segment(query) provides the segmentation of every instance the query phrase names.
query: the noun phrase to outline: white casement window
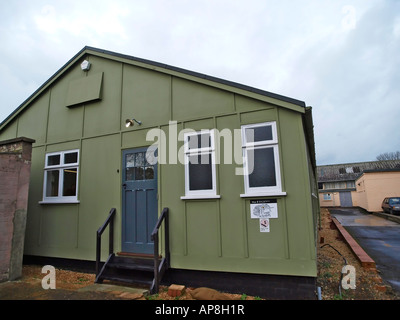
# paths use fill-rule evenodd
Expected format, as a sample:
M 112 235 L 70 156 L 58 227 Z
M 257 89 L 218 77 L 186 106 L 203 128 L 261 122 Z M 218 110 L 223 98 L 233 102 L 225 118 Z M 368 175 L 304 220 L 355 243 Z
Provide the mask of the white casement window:
M 45 162 L 44 175 L 43 200 L 41 203 L 74 203 L 78 202 L 77 196 L 78 194 L 78 181 L 79 159 L 79 150 L 68 150 L 70 151 L 55 152 L 46 154 Z
M 278 143 L 276 122 L 267 122 L 242 126 L 242 145 L 243 157 L 245 194 L 242 194 L 241 197 L 261 196 L 281 196 L 287 193 L 282 192 Z
M 184 134 L 184 147 L 185 169 L 185 196 L 181 197 L 181 199 L 212 198 L 217 198 L 221 197 L 216 192 L 216 179 L 215 156 L 215 139 L 213 130 L 202 130 L 199 132 L 192 132 Z

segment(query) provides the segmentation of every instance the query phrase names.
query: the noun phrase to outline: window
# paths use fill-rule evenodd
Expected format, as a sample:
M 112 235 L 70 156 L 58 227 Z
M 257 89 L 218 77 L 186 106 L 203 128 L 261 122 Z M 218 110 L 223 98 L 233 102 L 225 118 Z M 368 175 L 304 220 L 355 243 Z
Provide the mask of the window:
M 326 190 L 330 190 L 355 188 L 355 182 L 353 181 L 346 181 L 348 182 L 342 181 L 343 182 L 338 181 L 340 182 L 328 182 L 324 183 L 325 187 L 324 189 Z
M 126 177 L 125 175 L 127 181 L 150 180 L 154 180 L 154 166 L 148 162 L 148 160 L 146 156 L 146 152 L 136 152 L 134 153 L 130 153 L 126 154 L 126 166 L 125 170 Z
M 185 172 L 185 196 L 180 199 L 201 198 L 217 198 L 221 197 L 216 194 L 216 183 L 215 160 L 215 153 L 214 134 L 214 130 L 203 130 L 200 132 L 191 132 L 184 135 Z
M 286 195 L 281 189 L 280 165 L 279 160 L 278 138 L 277 135 L 276 122 L 269 122 L 242 126 L 242 144 L 244 163 L 244 176 L 245 194 L 241 195 L 243 197 L 251 196 Z
M 355 185 L 355 181 L 347 181 L 347 188 L 356 188 Z
M 332 194 L 327 193 L 329 194 L 323 194 L 323 200 L 327 201 L 332 200 L 331 195 Z
M 345 169 L 346 173 L 355 173 L 353 171 L 353 167 L 346 167 Z
M 60 152 L 50 153 L 46 154 L 44 173 L 43 203 L 53 203 L 78 202 L 77 197 L 77 192 L 79 160 L 79 150 L 71 150 Z

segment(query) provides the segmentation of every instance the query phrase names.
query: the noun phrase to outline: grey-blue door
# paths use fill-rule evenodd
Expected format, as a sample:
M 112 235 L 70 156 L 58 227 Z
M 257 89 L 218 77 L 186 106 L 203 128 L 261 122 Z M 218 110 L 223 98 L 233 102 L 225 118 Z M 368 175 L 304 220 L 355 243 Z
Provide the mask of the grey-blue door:
M 347 191 L 345 192 L 339 192 L 341 207 L 352 207 L 352 201 L 351 192 L 347 192 Z
M 147 148 L 139 148 L 123 151 L 123 156 L 122 199 L 123 203 L 122 214 L 122 251 L 126 252 L 144 254 L 150 254 L 154 252 L 154 246 L 150 236 L 157 221 L 157 211 L 158 207 L 157 198 L 157 164 L 153 165 L 146 160 L 146 152 Z

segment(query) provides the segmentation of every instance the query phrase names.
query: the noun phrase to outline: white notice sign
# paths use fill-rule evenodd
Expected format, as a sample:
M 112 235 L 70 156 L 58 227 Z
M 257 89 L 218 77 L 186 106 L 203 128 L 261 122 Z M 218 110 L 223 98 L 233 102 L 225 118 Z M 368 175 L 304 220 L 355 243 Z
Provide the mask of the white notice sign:
M 269 220 L 267 217 L 266 219 L 262 218 L 260 220 L 259 218 L 260 224 L 260 232 L 270 232 L 270 229 Z
M 278 214 L 277 201 L 276 199 L 272 199 L 268 200 L 251 200 L 250 203 L 251 218 L 278 218 Z

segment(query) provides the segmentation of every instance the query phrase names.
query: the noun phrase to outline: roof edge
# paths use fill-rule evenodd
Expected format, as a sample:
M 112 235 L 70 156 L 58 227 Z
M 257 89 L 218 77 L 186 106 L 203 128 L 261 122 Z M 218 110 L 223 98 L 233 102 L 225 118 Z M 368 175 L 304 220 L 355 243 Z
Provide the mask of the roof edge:
M 343 166 L 350 165 L 348 166 L 353 166 L 358 164 L 381 163 L 399 162 L 400 162 L 400 160 L 372 160 L 372 161 L 354 162 L 339 163 L 335 164 L 318 165 L 319 168 L 326 167 Z
M 274 93 L 253 87 L 245 85 L 235 82 L 216 77 L 193 71 L 158 62 L 150 60 L 140 58 L 115 52 L 97 48 L 88 46 L 86 46 L 85 49 L 98 53 L 100 53 L 117 57 L 133 61 L 150 65 L 168 70 L 177 72 L 181 73 L 198 78 L 203 79 L 233 87 L 247 91 L 262 95 L 267 96 L 271 98 L 283 101 L 302 107 L 307 107 L 304 101 L 299 100 L 282 95 Z
M 162 63 L 115 52 L 89 46 L 85 46 L 76 54 L 70 59 L 36 90 L 26 99 L 8 116 L 0 123 L 0 130 L 4 128 L 8 123 L 24 109 L 27 104 L 28 104 L 49 85 L 63 74 L 67 70 L 69 66 L 76 62 L 81 57 L 86 54 L 95 54 L 106 55 L 140 63 L 167 70 L 171 72 L 175 72 L 196 78 L 220 84 L 262 96 L 294 105 L 300 110 L 298 107 L 306 109 L 306 105 L 304 101 L 299 100 L 246 85 L 196 72 Z

